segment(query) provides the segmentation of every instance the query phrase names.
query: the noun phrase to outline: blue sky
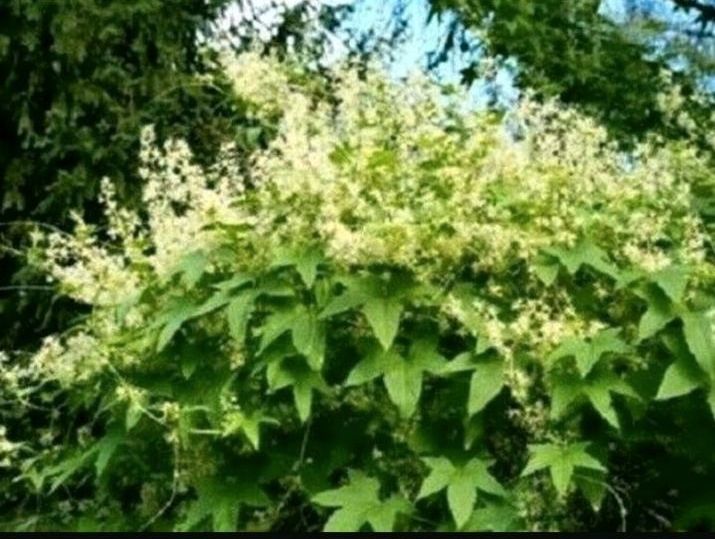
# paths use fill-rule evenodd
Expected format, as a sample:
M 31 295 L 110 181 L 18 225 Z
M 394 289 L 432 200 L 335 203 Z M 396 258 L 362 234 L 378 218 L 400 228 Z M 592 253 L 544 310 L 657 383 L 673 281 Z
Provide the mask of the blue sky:
M 354 13 L 346 23 L 346 27 L 363 31 L 373 29 L 377 32 L 389 32 L 393 12 L 399 7 L 403 8 L 402 17 L 408 22 L 403 40 L 396 49 L 392 51 L 392 61 L 386 62 L 388 70 L 394 77 L 401 78 L 415 70 L 426 70 L 428 66 L 429 53 L 439 49 L 451 19 L 447 17 L 429 19 L 429 4 L 427 0 L 357 0 L 354 4 Z M 444 84 L 459 84 L 461 76 L 460 71 L 475 59 L 472 53 L 463 53 L 454 49 L 448 59 L 433 72 L 433 76 Z M 507 102 L 515 98 L 516 92 L 511 83 L 511 78 L 507 72 L 501 71 L 498 76 L 497 82 Z M 470 90 L 470 94 L 477 106 L 485 103 L 486 97 L 484 85 L 476 82 Z

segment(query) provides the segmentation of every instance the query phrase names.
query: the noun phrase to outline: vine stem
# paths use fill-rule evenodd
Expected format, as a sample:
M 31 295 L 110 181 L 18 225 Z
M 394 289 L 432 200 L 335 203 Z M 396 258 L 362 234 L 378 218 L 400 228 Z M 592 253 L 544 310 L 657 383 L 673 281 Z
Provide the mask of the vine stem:
M 627 520 L 626 520 L 628 512 L 622 497 L 617 491 L 606 482 L 597 480 L 583 475 L 577 474 L 579 478 L 592 483 L 604 486 L 609 493 L 613 496 L 619 508 L 621 523 L 619 531 L 625 533 L 627 530 Z
M 160 518 L 173 504 L 176 498 L 178 492 L 180 471 L 179 473 L 179 442 L 178 440 L 173 443 L 174 460 L 174 464 L 172 484 L 172 488 L 169 499 L 165 503 L 139 530 L 140 532 L 144 532 Z
M 55 290 L 55 287 L 51 286 L 43 285 L 10 285 L 8 286 L 4 286 L 0 287 L 0 291 L 14 291 L 37 290 L 48 291 Z
M 304 462 L 307 445 L 312 424 L 312 415 L 308 419 L 301 444 L 298 462 L 297 463 L 296 470 L 299 470 L 302 466 Z

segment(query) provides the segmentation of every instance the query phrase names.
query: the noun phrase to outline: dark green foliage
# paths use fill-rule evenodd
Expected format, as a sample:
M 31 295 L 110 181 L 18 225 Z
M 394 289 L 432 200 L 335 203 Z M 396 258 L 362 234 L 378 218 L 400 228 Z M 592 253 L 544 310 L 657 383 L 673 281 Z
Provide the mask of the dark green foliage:
M 680 29 L 681 34 L 671 37 L 662 51 L 655 53 L 658 34 L 664 30 L 663 24 L 651 15 L 647 6 L 634 10 L 637 14 L 622 24 L 611 21 L 600 10 L 601 0 L 568 1 L 550 0 L 535 2 L 527 0 L 471 0 L 464 2 L 449 0 L 434 0 L 430 2 L 434 13 L 456 13 L 456 22 L 452 29 L 452 37 L 445 44 L 448 49 L 457 45 L 460 25 L 468 30 L 475 30 L 484 41 L 479 44 L 488 53 L 502 59 L 513 58 L 517 60 L 517 85 L 523 89 L 531 89 L 544 96 L 555 96 L 567 103 L 575 104 L 597 117 L 622 138 L 627 139 L 655 130 L 670 136 L 683 136 L 663 116 L 658 107 L 658 93 L 667 90 L 668 85 L 660 73 L 670 66 L 669 61 L 685 56 L 687 69 L 674 70 L 674 79 L 684 87 L 686 95 L 695 90 L 701 77 L 712 76 L 715 72 L 712 54 L 708 57 L 713 21 L 709 10 L 703 10 L 703 35 L 691 44 L 682 39 L 692 28 Z M 702 116 L 708 114 L 708 107 L 688 101 L 691 111 Z M 479 75 L 474 64 L 465 70 L 465 79 L 470 82 Z M 675 2 L 683 8 L 698 2 Z M 666 1 L 673 10 L 677 7 Z
M 131 198 L 137 190 L 136 165 L 139 129 L 152 122 L 161 134 L 175 133 L 186 137 L 204 156 L 222 137 L 236 135 L 236 127 L 242 120 L 226 84 L 214 76 L 208 83 L 195 78 L 198 74 L 211 74 L 211 60 L 198 50 L 197 37 L 218 14 L 226 0 L 142 0 L 134 2 L 109 2 L 101 0 L 80 0 L 69 2 L 14 0 L 0 3 L 0 129 L 2 141 L 0 148 L 1 213 L 3 224 L 0 235 L 3 246 L 1 283 L 21 287 L 37 279 L 7 247 L 22 244 L 30 228 L 22 223 L 30 220 L 65 226 L 72 210 L 89 210 L 89 220 L 97 220 L 96 205 L 99 182 L 105 175 L 113 181 L 123 198 Z M 6 347 L 17 347 L 24 339 L 33 337 L 49 315 L 54 321 L 68 316 L 57 303 L 51 312 L 47 290 L 2 291 L 0 311 Z
M 18 1 L 4 2 L 0 9 L 0 67 L 4 75 L 0 98 L 0 116 L 6 140 L 0 166 L 3 172 L 3 210 L 41 217 L 50 215 L 53 221 L 62 221 L 70 207 L 79 208 L 85 201 L 96 199 L 99 179 L 106 174 L 122 187 L 132 180 L 125 177 L 126 166 L 137 149 L 137 132 L 147 122 L 176 125 L 178 116 L 189 112 L 194 117 L 183 120 L 185 132 L 192 132 L 197 139 L 213 135 L 221 126 L 202 126 L 212 108 L 221 105 L 222 93 L 202 86 L 193 76 L 208 69 L 197 47 L 197 35 L 216 15 L 224 1 L 168 1 L 111 2 L 84 0 L 67 3 Z

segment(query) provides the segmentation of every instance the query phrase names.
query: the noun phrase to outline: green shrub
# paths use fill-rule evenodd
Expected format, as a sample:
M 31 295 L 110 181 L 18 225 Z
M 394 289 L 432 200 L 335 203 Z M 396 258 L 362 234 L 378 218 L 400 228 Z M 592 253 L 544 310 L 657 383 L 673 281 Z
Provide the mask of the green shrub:
M 463 530 L 664 528 L 709 525 L 707 507 L 714 499 L 696 485 L 712 484 L 715 351 L 712 338 L 714 269 L 711 248 L 690 194 L 690 179 L 709 173 L 692 149 L 644 144 L 631 154 L 621 154 L 594 122 L 554 103 L 538 105 L 526 99 L 507 117 L 461 109 L 461 99 L 420 78 L 393 84 L 371 68 L 363 78 L 349 67 L 336 72 L 335 100 L 322 101 L 283 64 L 248 53 L 227 62 L 226 71 L 255 116 L 280 115 L 278 132 L 245 173 L 235 168 L 230 145 L 212 167 L 197 166 L 183 141 L 157 145 L 150 127 L 142 138 L 143 209 L 138 213 L 117 206 L 109 181 L 102 183 L 107 228 L 87 226 L 78 215 L 73 234 L 36 232 L 33 256 L 63 292 L 89 308 L 70 331 L 48 338 L 40 350 L 2 372 L 4 398 L 35 404 L 24 413 L 45 417 L 46 426 L 35 439 L 20 440 L 8 431 L 2 449 L 15 486 L 6 496 L 6 514 L 26 527 L 83 529 L 274 530 Z

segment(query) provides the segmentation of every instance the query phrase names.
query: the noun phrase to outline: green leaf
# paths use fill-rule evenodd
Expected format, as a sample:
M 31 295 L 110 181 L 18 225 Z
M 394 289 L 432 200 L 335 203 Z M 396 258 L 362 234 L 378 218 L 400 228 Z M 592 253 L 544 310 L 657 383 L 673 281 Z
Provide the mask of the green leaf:
M 711 381 L 715 382 L 715 345 L 713 341 L 712 327 L 708 318 L 704 312 L 685 312 L 681 316 L 685 338 L 688 346 L 702 370 L 710 377 Z
M 602 472 L 583 468 L 579 471 L 574 473 L 574 483 L 583 494 L 589 502 L 594 512 L 598 512 L 600 509 L 607 490 L 606 475 Z
M 90 460 L 100 449 L 99 445 L 94 445 L 88 449 L 74 454 L 74 455 L 50 467 L 42 472 L 42 477 L 54 477 L 50 487 L 49 494 L 53 493 L 61 486 L 72 476 L 81 469 L 87 465 Z
M 398 299 L 391 297 L 370 297 L 363 305 L 362 310 L 380 343 L 386 350 L 390 348 L 399 328 L 400 317 L 402 312 L 402 304 Z
M 695 362 L 686 357 L 680 357 L 675 360 L 666 370 L 656 396 L 656 400 L 665 400 L 682 396 L 687 394 L 701 387 L 707 383 L 707 379 Z
M 374 532 L 389 532 L 393 531 L 398 514 L 408 514 L 412 511 L 412 507 L 408 500 L 399 495 L 394 495 L 384 501 L 380 502 L 379 506 L 371 511 L 368 517 L 368 521 Z
M 441 369 L 438 374 L 443 375 L 447 375 L 455 373 L 473 370 L 477 364 L 475 360 L 473 352 L 463 352 L 454 357 L 453 359 L 443 364 Z
M 247 417 L 242 425 L 242 430 L 246 437 L 252 445 L 254 449 L 258 449 L 260 445 L 260 421 L 253 417 Z
M 261 342 L 257 354 L 262 354 L 273 342 L 285 333 L 291 331 L 292 341 L 297 351 L 305 357 L 312 368 L 318 370 L 322 367 L 325 353 L 326 337 L 324 323 L 318 319 L 314 312 L 300 304 L 270 313 L 261 329 Z
M 594 367 L 596 362 L 606 353 L 625 354 L 631 350 L 628 344 L 619 337 L 620 330 L 616 328 L 609 328 L 599 331 L 591 340 L 591 357 L 588 362 L 583 362 L 580 366 L 581 375 L 584 376 Z
M 253 281 L 254 277 L 251 275 L 243 273 L 238 273 L 233 276 L 230 279 L 213 284 L 212 287 L 220 291 L 228 293 L 236 290 Z
M 161 314 L 158 318 L 157 323 L 163 326 L 158 336 L 156 346 L 156 351 L 161 352 L 168 344 L 176 333 L 186 321 L 192 317 L 196 309 L 196 305 L 184 299 L 179 299 L 174 302 L 167 311 Z
M 143 410 L 140 404 L 134 400 L 131 400 L 127 408 L 125 422 L 126 430 L 129 431 L 136 425 L 141 418 L 143 414 Z
M 639 324 L 638 337 L 640 341 L 644 340 L 654 335 L 676 317 L 671 304 L 665 296 L 661 293 L 657 293 L 653 291 L 649 291 L 646 295 L 648 306 L 646 311 L 642 317 Z
M 596 365 L 604 354 L 609 353 L 624 354 L 630 351 L 630 347 L 618 336 L 620 330 L 616 328 L 608 328 L 602 330 L 590 339 L 583 339 L 576 337 L 569 337 L 552 352 L 549 356 L 549 360 L 555 360 L 567 357 L 574 357 L 578 369 L 582 377 L 587 376 Z
M 303 251 L 296 261 L 296 269 L 307 288 L 311 288 L 316 279 L 318 266 L 322 261 L 322 254 L 316 249 Z
M 639 398 L 637 394 L 624 380 L 608 369 L 603 368 L 595 371 L 585 380 L 573 375 L 563 374 L 552 377 L 551 402 L 551 417 L 557 418 L 563 415 L 571 404 L 579 398 L 584 397 L 605 420 L 616 429 L 620 428 L 612 399 L 612 392 L 635 398 Z
M 251 293 L 244 293 L 230 301 L 226 309 L 226 318 L 228 323 L 230 336 L 235 340 L 242 344 L 244 343 L 246 335 L 246 331 L 249 319 L 254 307 L 254 302 L 255 296 Z
M 552 419 L 556 419 L 565 414 L 569 406 L 583 394 L 583 382 L 579 377 L 566 375 L 552 376 L 550 396 L 551 400 L 550 414 Z
M 186 343 L 181 349 L 179 357 L 180 369 L 183 377 L 188 380 L 194 373 L 200 362 L 202 352 L 201 348 L 195 345 Z
M 175 273 L 181 273 L 181 279 L 183 284 L 188 288 L 193 287 L 200 279 L 204 273 L 209 261 L 205 253 L 201 250 L 197 250 L 184 256 L 177 266 Z
M 305 422 L 310 415 L 314 390 L 326 392 L 328 387 L 319 372 L 311 370 L 310 367 L 301 362 L 293 361 L 289 359 L 283 359 L 269 365 L 267 372 L 267 379 L 270 391 L 275 391 L 287 387 L 292 387 L 294 402 L 301 422 Z
M 197 307 L 191 314 L 191 318 L 202 316 L 226 305 L 231 299 L 226 291 L 218 291 L 210 297 L 202 304 Z
M 451 479 L 447 489 L 447 496 L 448 504 L 458 530 L 462 528 L 472 514 L 477 497 L 475 486 L 472 482 L 472 478 L 465 474 L 457 474 Z
M 299 418 L 303 423 L 307 420 L 311 413 L 313 393 L 314 383 L 313 379 L 307 379 L 303 378 L 296 381 L 293 385 L 293 389 L 294 401 Z
M 550 443 L 546 444 L 538 444 L 529 446 L 530 452 L 530 459 L 521 475 L 527 476 L 543 469 L 549 469 L 552 481 L 560 498 L 565 495 L 576 468 L 581 468 L 598 471 L 605 472 L 605 467 L 597 460 L 586 452 L 589 444 L 581 442 L 564 445 Z
M 377 346 L 371 347 L 363 360 L 358 363 L 348 376 L 347 385 L 358 385 L 382 376 L 386 389 L 391 400 L 398 408 L 403 416 L 408 417 L 412 415 L 416 409 L 421 394 L 423 377 L 424 372 L 438 373 L 443 367 L 445 360 L 436 350 L 436 343 L 429 340 L 417 340 L 412 344 L 407 359 L 391 350 L 384 350 Z
M 243 420 L 243 424 L 241 425 L 241 429 L 246 436 L 253 447 L 253 449 L 259 449 L 261 441 L 260 438 L 260 426 L 261 422 L 254 417 L 247 417 Z
M 315 282 L 318 267 L 323 260 L 320 250 L 316 248 L 292 248 L 290 249 L 282 249 L 277 252 L 271 265 L 273 267 L 294 266 L 307 288 L 311 288 Z
M 386 371 L 384 375 L 384 383 L 391 401 L 396 405 L 404 417 L 408 417 L 412 415 L 416 409 L 421 392 L 422 382 L 422 371 L 413 367 L 411 363 L 406 359 L 401 357 L 396 361 L 394 361 Z
M 349 289 L 340 295 L 333 297 L 319 314 L 319 319 L 325 319 L 330 317 L 358 307 L 364 303 L 365 299 L 366 298 L 357 291 Z
M 297 315 L 292 325 L 292 339 L 297 351 L 306 357 L 310 366 L 315 370 L 319 370 L 322 368 L 325 354 L 326 338 L 324 323 L 318 320 L 317 316 L 313 312 L 306 309 L 303 314 Z
M 383 375 L 389 364 L 401 360 L 399 354 L 392 350 L 385 351 L 380 347 L 374 346 L 369 348 L 363 359 L 352 369 L 346 381 L 346 385 L 351 386 L 364 384 Z
M 581 357 L 585 357 L 586 361 L 590 361 L 591 357 L 591 348 L 588 342 L 578 337 L 572 337 L 574 336 L 565 338 L 563 342 L 559 344 L 557 348 L 551 352 L 547 358 L 549 362 L 551 362 L 566 357 L 572 357 L 576 358 Z
M 573 472 L 573 466 L 568 462 L 563 461 L 561 462 L 553 463 L 550 467 L 550 473 L 553 484 L 558 494 L 562 497 L 566 494 Z
M 354 532 L 359 531 L 362 526 L 367 520 L 367 518 L 364 512 L 357 512 L 350 509 L 339 509 L 332 514 L 326 522 L 323 529 L 324 532 L 332 532 L 336 533 L 345 532 Z
M 416 340 L 412 345 L 407 358 L 403 358 L 398 355 L 391 356 L 392 360 L 387 366 L 384 376 L 384 381 L 388 394 L 403 416 L 408 417 L 412 415 L 416 409 L 421 394 L 423 377 L 423 371 L 437 372 L 441 369 L 445 359 L 437 353 L 435 343 L 431 341 Z
M 668 296 L 673 302 L 677 303 L 681 302 L 684 293 L 686 288 L 689 277 L 687 268 L 680 266 L 668 266 L 652 275 L 653 280 Z
M 228 437 L 238 433 L 242 433 L 252 446 L 254 450 L 260 449 L 260 426 L 263 424 L 277 424 L 277 420 L 263 414 L 259 409 L 250 413 L 243 413 L 239 411 L 235 411 L 225 416 L 225 420 L 222 424 L 222 437 Z
M 422 371 L 431 373 L 437 375 L 442 372 L 446 363 L 446 359 L 438 352 L 436 338 L 417 338 L 411 343 L 408 353 L 408 358 L 414 366 Z
M 470 416 L 479 412 L 494 398 L 500 393 L 504 384 L 503 375 L 503 362 L 500 360 L 492 360 L 494 361 L 482 362 L 475 364 L 474 371 L 471 378 L 468 401 L 468 413 Z
M 596 382 L 590 383 L 584 388 L 584 392 L 588 397 L 591 404 L 598 413 L 612 426 L 616 429 L 620 428 L 617 414 L 612 402 L 611 391 L 615 389 L 610 384 L 608 378 L 601 378 Z
M 392 531 L 398 513 L 409 513 L 410 505 L 406 500 L 399 496 L 393 496 L 384 501 L 379 498 L 380 485 L 378 481 L 358 471 L 350 471 L 349 480 L 345 486 L 335 489 L 322 492 L 313 497 L 312 501 L 316 504 L 331 508 L 338 508 L 327 521 L 323 531 L 330 532 L 352 532 L 359 531 L 366 522 L 372 527 L 373 531 Z
M 547 286 L 551 286 L 557 278 L 559 269 L 559 265 L 555 263 L 550 264 L 534 264 L 532 267 L 537 277 L 541 280 L 543 284 Z
M 512 506 L 506 503 L 491 503 L 483 507 L 476 509 L 472 514 L 466 525 L 464 526 L 463 531 L 470 531 L 513 532 L 523 530 L 523 522 L 516 509 Z
M 177 525 L 176 531 L 192 531 L 198 525 L 207 520 L 211 521 L 211 527 L 213 531 L 233 532 L 237 531 L 239 510 L 242 505 L 254 507 L 265 507 L 270 502 L 258 485 L 257 478 L 249 475 L 250 471 L 246 469 L 246 475 L 239 478 L 229 477 L 213 477 L 203 480 L 196 486 L 197 498 L 190 506 L 184 520 Z
M 319 318 L 323 319 L 346 310 L 361 306 L 361 309 L 378 340 L 385 350 L 391 346 L 397 333 L 403 308 L 403 300 L 419 290 L 411 280 L 397 273 L 385 279 L 372 275 L 364 277 L 344 277 L 340 280 L 348 289 L 342 294 L 332 299 L 320 314 Z
M 424 463 L 430 468 L 430 472 L 423 482 L 417 499 L 429 496 L 446 488 L 448 504 L 457 528 L 462 528 L 471 516 L 477 499 L 477 490 L 502 497 L 507 493 L 488 471 L 488 464 L 480 459 L 474 457 L 462 466 L 456 466 L 445 457 L 423 458 Z
M 417 499 L 421 499 L 442 490 L 448 486 L 455 472 L 455 468 L 449 460 L 443 457 L 437 457 L 435 458 L 424 458 L 423 460 L 430 469 L 430 472 L 423 482 L 420 489 Z
M 262 354 L 270 344 L 287 332 L 292 331 L 296 318 L 296 312 L 295 307 L 276 311 L 267 316 L 264 324 L 260 330 L 261 336 L 260 345 L 256 354 Z
M 97 478 L 100 479 L 103 475 L 110 460 L 118 448 L 124 440 L 125 436 L 123 430 L 117 425 L 111 427 L 105 435 L 97 444 L 97 457 L 95 461 L 95 467 Z
M 619 275 L 618 268 L 609 261 L 607 254 L 588 239 L 582 239 L 572 248 L 554 248 L 546 249 L 547 253 L 558 258 L 570 274 L 574 274 L 584 265 L 588 265 L 605 274 L 617 279 Z
M 480 491 L 496 496 L 505 497 L 507 493 L 502 486 L 488 471 L 488 463 L 478 458 L 472 458 L 466 465 L 461 468 L 461 474 L 470 477 L 472 483 Z

